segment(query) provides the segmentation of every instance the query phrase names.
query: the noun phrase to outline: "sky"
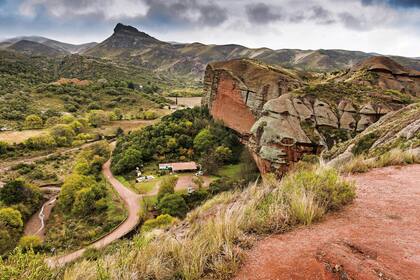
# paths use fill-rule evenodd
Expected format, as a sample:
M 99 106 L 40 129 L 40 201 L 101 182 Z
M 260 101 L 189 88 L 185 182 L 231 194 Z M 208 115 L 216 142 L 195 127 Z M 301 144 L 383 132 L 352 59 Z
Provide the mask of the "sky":
M 119 22 L 131 25 L 163 41 L 188 42 L 200 42 L 208 44 L 240 44 L 251 48 L 265 47 L 276 49 L 288 48 L 299 49 L 343 49 L 415 57 L 420 57 L 420 0 L 0 0 L 0 39 L 26 35 L 38 35 L 70 43 L 101 42 L 112 34 L 114 26 Z

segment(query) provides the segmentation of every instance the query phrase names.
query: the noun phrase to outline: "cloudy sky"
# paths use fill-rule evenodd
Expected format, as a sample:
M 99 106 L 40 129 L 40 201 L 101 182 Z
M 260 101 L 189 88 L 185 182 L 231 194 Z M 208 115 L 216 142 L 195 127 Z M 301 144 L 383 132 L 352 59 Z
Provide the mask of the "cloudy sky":
M 346 49 L 416 57 L 420 57 L 420 0 L 27 0 L 26 0 L 0 0 L 0 39 L 23 35 L 40 35 L 71 43 L 81 43 L 93 41 L 100 42 L 110 35 L 114 26 L 119 22 L 132 25 L 145 32 L 162 40 L 182 42 L 198 42 L 219 44 L 236 43 L 251 47 L 315 49 Z

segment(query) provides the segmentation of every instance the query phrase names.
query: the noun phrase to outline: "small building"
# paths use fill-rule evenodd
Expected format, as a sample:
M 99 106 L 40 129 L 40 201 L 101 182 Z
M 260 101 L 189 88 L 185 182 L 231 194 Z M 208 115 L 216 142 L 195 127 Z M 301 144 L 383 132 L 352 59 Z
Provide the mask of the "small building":
M 183 162 L 167 163 L 159 164 L 159 170 L 169 170 L 173 172 L 178 172 L 195 171 L 198 169 L 198 165 L 194 162 L 193 161 L 189 162 Z

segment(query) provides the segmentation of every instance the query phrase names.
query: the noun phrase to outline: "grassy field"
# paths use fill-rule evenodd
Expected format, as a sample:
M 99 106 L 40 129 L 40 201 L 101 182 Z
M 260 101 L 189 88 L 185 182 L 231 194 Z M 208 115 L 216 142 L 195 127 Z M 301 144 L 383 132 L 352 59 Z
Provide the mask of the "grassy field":
M 15 143 L 18 144 L 23 142 L 28 138 L 42 135 L 46 135 L 49 131 L 46 129 L 39 129 L 35 130 L 31 130 L 13 131 L 8 131 L 0 132 L 0 141 L 2 141 L 11 144 Z
M 234 179 L 238 179 L 240 176 L 240 171 L 242 166 L 241 162 L 240 164 L 235 164 L 227 165 L 222 167 L 218 170 L 217 175 L 221 177 L 226 177 Z

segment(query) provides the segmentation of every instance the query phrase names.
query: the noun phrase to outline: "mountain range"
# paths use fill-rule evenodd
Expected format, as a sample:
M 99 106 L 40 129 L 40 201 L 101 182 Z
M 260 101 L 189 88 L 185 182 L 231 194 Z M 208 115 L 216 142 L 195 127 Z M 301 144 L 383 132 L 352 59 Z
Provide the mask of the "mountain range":
M 378 55 L 373 53 L 367 53 L 359 51 L 335 50 L 313 50 L 283 49 L 275 50 L 267 48 L 248 48 L 244 46 L 234 44 L 222 45 L 196 43 L 176 43 L 162 41 L 138 30 L 134 27 L 118 23 L 114 29 L 114 33 L 101 43 L 90 43 L 79 45 L 68 44 L 42 37 L 33 36 L 12 38 L 0 43 L 0 48 L 5 48 L 34 55 L 48 55 L 53 56 L 77 53 L 86 56 L 108 59 L 113 61 L 145 67 L 157 72 L 167 72 L 182 76 L 188 76 L 200 80 L 207 64 L 213 61 L 219 61 L 240 58 L 252 58 L 271 64 L 308 71 L 335 71 L 350 68 L 366 58 Z M 413 69 L 420 70 L 420 59 L 397 56 L 388 56 L 400 64 Z

